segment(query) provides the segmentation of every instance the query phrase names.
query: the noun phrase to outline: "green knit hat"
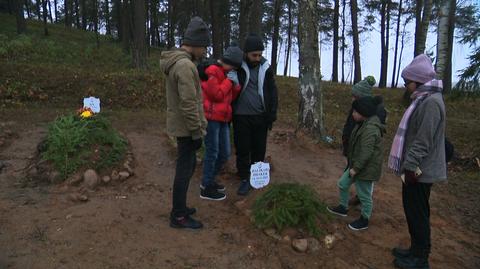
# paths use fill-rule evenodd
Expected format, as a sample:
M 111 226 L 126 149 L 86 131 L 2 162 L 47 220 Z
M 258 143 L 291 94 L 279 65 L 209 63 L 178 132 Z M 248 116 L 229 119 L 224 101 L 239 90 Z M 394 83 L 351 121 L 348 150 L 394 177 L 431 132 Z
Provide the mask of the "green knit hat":
M 368 76 L 361 81 L 354 85 L 352 89 L 352 95 L 359 97 L 372 96 L 372 88 L 374 84 L 375 86 L 376 81 L 374 77 L 372 76 Z

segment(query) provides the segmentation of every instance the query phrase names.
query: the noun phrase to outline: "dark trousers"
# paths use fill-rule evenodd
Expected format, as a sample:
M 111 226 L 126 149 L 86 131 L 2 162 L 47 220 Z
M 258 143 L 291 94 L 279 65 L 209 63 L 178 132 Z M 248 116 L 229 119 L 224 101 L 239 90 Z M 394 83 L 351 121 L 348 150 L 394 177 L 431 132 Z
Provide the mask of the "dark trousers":
M 194 173 L 196 165 L 196 151 L 197 149 L 194 142 L 191 137 L 177 137 L 177 154 L 176 169 L 173 187 L 173 196 L 171 216 L 176 217 L 181 217 L 186 216 L 187 212 L 187 204 L 186 204 L 188 188 L 189 186 L 190 180 Z
M 268 129 L 268 125 L 263 115 L 234 115 L 233 120 L 234 136 L 234 140 L 236 152 L 236 165 L 238 174 L 242 180 L 250 179 L 250 165 L 256 162 L 264 161 L 265 158 Z
M 430 213 L 429 198 L 432 184 L 426 183 L 417 183 L 408 185 L 402 184 L 402 197 L 404 210 L 408 225 L 411 241 L 411 250 L 414 256 L 428 258 L 431 247 L 430 224 Z

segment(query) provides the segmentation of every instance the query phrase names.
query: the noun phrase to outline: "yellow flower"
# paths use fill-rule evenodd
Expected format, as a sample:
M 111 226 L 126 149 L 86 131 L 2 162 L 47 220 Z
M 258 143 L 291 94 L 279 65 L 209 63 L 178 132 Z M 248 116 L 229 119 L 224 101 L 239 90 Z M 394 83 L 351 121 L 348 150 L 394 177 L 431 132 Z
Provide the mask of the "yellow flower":
M 84 111 L 79 115 L 83 118 L 88 118 L 94 115 L 93 114 L 91 111 L 87 110 L 85 111 Z

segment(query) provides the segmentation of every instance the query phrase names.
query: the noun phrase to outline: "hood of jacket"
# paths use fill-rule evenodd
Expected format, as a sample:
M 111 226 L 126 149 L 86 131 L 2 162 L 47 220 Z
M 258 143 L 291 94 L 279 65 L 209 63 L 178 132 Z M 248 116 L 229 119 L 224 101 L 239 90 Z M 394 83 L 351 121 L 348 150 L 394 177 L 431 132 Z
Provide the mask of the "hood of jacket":
M 368 123 L 369 124 L 378 127 L 380 129 L 382 137 L 386 132 L 386 126 L 383 124 L 381 122 L 378 116 L 375 115 L 366 120 Z
M 168 75 L 170 70 L 175 64 L 177 62 L 182 59 L 187 59 L 191 60 L 192 59 L 192 55 L 183 49 L 174 49 L 172 50 L 164 51 L 161 53 L 160 60 L 160 68 L 163 73 L 167 75 Z

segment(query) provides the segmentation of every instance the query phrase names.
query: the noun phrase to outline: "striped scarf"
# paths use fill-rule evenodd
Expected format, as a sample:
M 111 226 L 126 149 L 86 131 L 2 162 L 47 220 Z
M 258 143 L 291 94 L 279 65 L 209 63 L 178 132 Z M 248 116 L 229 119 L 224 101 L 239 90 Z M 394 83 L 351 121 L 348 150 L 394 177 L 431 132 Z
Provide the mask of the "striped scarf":
M 412 102 L 405 112 L 399 125 L 395 136 L 392 145 L 388 161 L 388 167 L 394 171 L 398 175 L 400 175 L 400 170 L 401 164 L 403 160 L 403 153 L 404 149 L 405 137 L 407 131 L 409 120 L 411 116 L 421 101 L 430 95 L 436 92 L 441 92 L 443 88 L 442 81 L 433 79 L 435 80 L 428 82 L 417 88 L 417 90 L 411 95 Z

